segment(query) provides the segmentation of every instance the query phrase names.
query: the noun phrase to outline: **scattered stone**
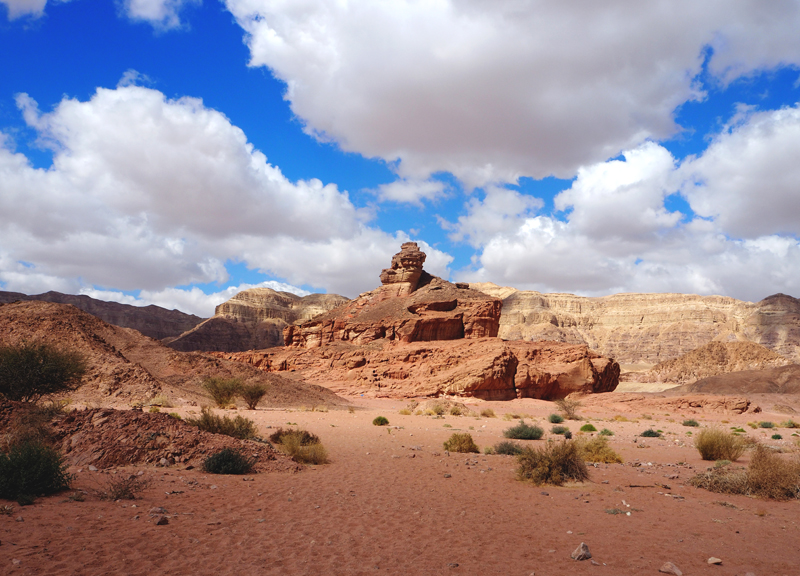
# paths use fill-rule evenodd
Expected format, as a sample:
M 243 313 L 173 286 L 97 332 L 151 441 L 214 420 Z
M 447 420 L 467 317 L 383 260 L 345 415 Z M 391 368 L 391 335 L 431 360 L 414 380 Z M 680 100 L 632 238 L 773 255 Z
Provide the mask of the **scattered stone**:
M 154 507 L 150 509 L 149 514 L 154 515 L 163 515 L 168 513 L 166 509 L 162 507 Z
M 166 525 L 169 523 L 169 519 L 165 516 L 156 516 L 155 518 L 154 516 L 155 524 L 158 525 Z
M 24 518 L 22 516 L 18 516 L 16 519 L 16 522 L 24 522 Z
M 722 564 L 722 560 L 718 558 L 714 557 L 710 557 L 706 562 L 710 565 L 720 565 Z
M 158 463 L 162 466 L 167 466 L 169 465 L 169 461 L 165 458 L 161 458 Z
M 18 565 L 22 562 L 18 559 L 12 559 L 12 564 L 17 565 Z
M 670 562 L 666 562 L 659 570 L 660 573 L 669 574 L 675 576 L 682 576 L 682 572 L 674 563 Z
M 98 471 L 98 469 L 97 467 L 93 465 L 89 465 L 88 467 L 89 471 L 96 472 Z
M 545 496 L 549 496 L 549 493 L 545 491 L 543 491 L 542 490 L 541 495 Z
M 600 566 L 601 564 L 593 559 L 591 559 L 591 564 L 595 566 Z
M 571 558 L 577 561 L 581 561 L 586 560 L 592 558 L 592 556 L 587 545 L 582 542 L 571 555 Z
M 459 564 L 457 563 L 449 563 L 448 566 L 450 568 L 455 568 L 459 566 Z
M 444 476 L 444 478 L 451 478 L 451 474 L 449 473 L 445 473 Z

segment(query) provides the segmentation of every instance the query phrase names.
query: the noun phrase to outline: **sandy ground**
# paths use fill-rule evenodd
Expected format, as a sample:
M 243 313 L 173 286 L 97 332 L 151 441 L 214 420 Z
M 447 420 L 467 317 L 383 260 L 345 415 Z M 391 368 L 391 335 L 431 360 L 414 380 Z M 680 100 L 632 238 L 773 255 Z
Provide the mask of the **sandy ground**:
M 615 412 L 596 404 L 581 410 L 582 422 L 565 422 L 575 433 L 586 421 L 615 432 L 610 441 L 626 463 L 592 467 L 590 482 L 562 487 L 539 487 L 517 481 L 511 456 L 446 454 L 441 445 L 454 430 L 469 431 L 482 449 L 499 441 L 511 422 L 502 418 L 507 413 L 523 414 L 549 431 L 552 425 L 544 420 L 555 408 L 549 401 L 476 402 L 474 409 L 493 408 L 498 418 L 406 416 L 397 413 L 406 402 L 383 399 L 354 398 L 358 409 L 323 412 L 258 409 L 240 413 L 257 421 L 261 435 L 269 435 L 269 428 L 294 423 L 319 435 L 330 453 L 331 464 L 308 467 L 300 473 L 268 473 L 245 477 L 209 475 L 180 467 L 119 469 L 117 474 L 141 470 L 154 481 L 136 501 L 105 501 L 96 496 L 115 472 L 75 469 L 74 491 L 85 493 L 83 502 L 69 499 L 70 491 L 0 515 L 0 574 L 145 574 L 296 574 L 333 575 L 380 574 L 627 575 L 654 574 L 668 560 L 690 575 L 800 575 L 799 503 L 766 501 L 711 493 L 685 485 L 690 476 L 709 467 L 692 447 L 690 434 L 698 429 L 681 426 L 684 418 L 696 418 L 702 425 L 741 426 L 757 439 L 795 451 L 793 430 L 780 429 L 783 441 L 768 440 L 773 431 L 753 430 L 745 424 L 757 420 L 785 421 L 787 414 L 770 413 L 738 415 L 691 413 Z M 596 564 L 571 560 L 570 553 L 583 541 L 589 546 Z M 636 436 L 649 427 L 664 431 L 664 439 L 646 439 Z M 169 523 L 158 526 L 149 511 L 163 506 Z M 388 417 L 390 428 L 371 425 L 376 415 Z M 780 403 L 799 409 L 800 400 L 782 398 Z M 722 565 L 707 565 L 710 556 L 722 558 Z

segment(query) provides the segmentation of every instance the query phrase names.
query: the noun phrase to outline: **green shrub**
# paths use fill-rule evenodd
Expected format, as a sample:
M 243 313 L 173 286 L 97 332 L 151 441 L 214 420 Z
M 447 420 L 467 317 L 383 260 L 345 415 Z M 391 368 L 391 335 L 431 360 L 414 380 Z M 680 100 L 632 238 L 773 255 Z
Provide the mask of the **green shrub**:
M 563 422 L 564 418 L 561 416 L 557 414 L 550 414 L 548 417 L 548 421 L 553 424 L 559 424 Z
M 32 503 L 36 496 L 51 494 L 69 488 L 72 478 L 66 471 L 67 467 L 61 454 L 50 446 L 39 442 L 25 442 L 12 446 L 8 454 L 0 454 L 0 498 L 12 500 L 16 500 L 21 504 L 27 504 Z
M 497 416 L 496 415 L 493 409 L 487 408 L 481 411 L 480 415 L 483 417 L 491 418 L 495 418 Z
M 551 428 L 551 433 L 559 435 L 563 435 L 570 431 L 569 430 L 566 426 L 560 426 L 556 425 Z
M 87 364 L 83 355 L 77 352 L 60 350 L 52 345 L 41 343 L 24 343 L 19 345 L 9 346 L 0 346 L 0 395 L 11 401 L 35 402 L 44 396 L 76 389 L 80 384 L 87 370 Z
M 389 424 L 389 420 L 383 416 L 377 416 L 372 422 L 373 425 L 378 426 L 385 426 Z
M 771 437 L 772 440 L 780 440 L 782 439 L 782 435 L 778 434 L 773 434 Z
M 503 432 L 503 436 L 510 439 L 529 440 L 540 440 L 544 433 L 544 430 L 536 425 L 528 425 L 521 419 L 517 425 L 507 429 Z
M 470 433 L 453 433 L 449 439 L 444 442 L 444 450 L 451 452 L 464 453 L 479 453 L 479 450 Z
M 517 455 L 521 453 L 523 449 L 521 446 L 513 442 L 506 440 L 498 443 L 493 447 L 492 452 L 497 454 L 504 455 Z
M 464 413 L 461 407 L 456 405 L 451 406 L 451 407 L 449 411 L 450 415 L 456 416 L 460 416 Z
M 529 481 L 537 485 L 545 484 L 562 485 L 567 481 L 585 481 L 590 477 L 580 449 L 574 441 L 564 441 L 548 443 L 540 449 L 525 448 L 518 458 L 517 478 L 521 480 Z
M 226 416 L 221 417 L 216 415 L 207 407 L 202 407 L 200 418 L 186 418 L 185 422 L 207 432 L 226 435 L 239 439 L 250 439 L 256 436 L 257 429 L 253 421 L 238 415 L 233 419 Z
M 614 436 L 614 432 L 609 429 L 605 428 L 599 432 L 599 435 L 604 436 Z
M 232 404 L 232 400 L 239 392 L 242 386 L 242 380 L 237 378 L 207 377 L 201 384 L 202 387 L 218 407 L 225 408 Z
M 661 433 L 651 428 L 644 431 L 640 434 L 641 437 L 645 437 L 652 438 L 661 437 Z
M 173 412 L 171 412 L 167 415 L 170 417 L 177 420 L 182 420 L 182 418 L 179 413 Z
M 698 422 L 696 420 L 692 419 L 688 419 L 683 421 L 682 425 L 688 427 L 698 427 L 700 426 Z
M 761 428 L 767 429 L 771 429 L 775 427 L 774 423 L 770 421 L 762 421 L 757 424 Z
M 695 446 L 698 450 L 703 460 L 717 461 L 718 460 L 726 460 L 735 461 L 742 455 L 745 449 L 745 445 L 741 438 L 716 428 L 705 428 L 699 432 L 695 439 Z
M 784 428 L 793 429 L 800 428 L 800 424 L 790 419 L 780 424 L 782 425 L 780 426 Z
M 238 390 L 238 395 L 242 398 L 249 410 L 255 410 L 258 404 L 267 393 L 268 389 L 267 385 L 260 383 L 253 383 L 249 384 L 241 384 Z
M 577 444 L 585 461 L 589 462 L 612 463 L 620 463 L 623 461 L 620 455 L 609 446 L 607 438 L 602 436 L 597 437 L 587 441 L 578 440 Z
M 204 472 L 215 474 L 234 474 L 239 475 L 251 473 L 257 459 L 246 457 L 241 451 L 228 448 L 225 448 L 219 452 L 210 456 L 203 461 L 202 468 Z
M 597 430 L 593 425 L 589 423 L 582 426 L 580 429 L 581 432 L 596 432 Z

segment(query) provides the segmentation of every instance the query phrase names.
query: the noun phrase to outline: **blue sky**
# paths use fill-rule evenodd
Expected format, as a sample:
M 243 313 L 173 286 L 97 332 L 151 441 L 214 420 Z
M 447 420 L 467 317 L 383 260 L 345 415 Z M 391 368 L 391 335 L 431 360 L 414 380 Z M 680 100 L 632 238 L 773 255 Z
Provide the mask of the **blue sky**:
M 405 240 L 419 241 L 428 255 L 427 270 L 452 280 L 489 282 L 533 290 L 601 295 L 624 291 L 716 294 L 754 301 L 779 291 L 800 297 L 800 38 L 799 2 L 606 2 L 574 8 L 557 1 L 330 2 L 267 0 L 70 0 L 0 0 L 0 289 L 32 293 L 55 290 L 144 305 L 153 303 L 205 316 L 240 289 L 259 284 L 298 292 L 329 291 L 352 297 L 378 285 L 378 274 Z

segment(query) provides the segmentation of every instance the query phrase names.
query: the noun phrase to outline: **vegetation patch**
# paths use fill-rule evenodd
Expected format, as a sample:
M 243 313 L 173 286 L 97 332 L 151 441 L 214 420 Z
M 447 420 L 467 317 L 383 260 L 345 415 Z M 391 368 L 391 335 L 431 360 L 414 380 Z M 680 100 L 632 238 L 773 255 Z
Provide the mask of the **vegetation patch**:
M 134 474 L 127 475 L 110 476 L 106 482 L 105 489 L 103 493 L 104 498 L 112 501 L 121 500 L 135 500 L 140 492 L 147 488 L 151 485 L 151 478 Z
M 644 431 L 639 435 L 642 437 L 647 437 L 652 438 L 661 437 L 661 433 L 651 428 Z
M 517 425 L 507 429 L 503 432 L 503 436 L 510 439 L 529 440 L 538 440 L 542 438 L 544 431 L 542 428 L 535 425 L 530 425 L 521 420 Z
M 682 425 L 686 427 L 699 427 L 700 425 L 696 420 L 692 419 L 688 419 L 683 421 Z
M 553 424 L 559 424 L 563 422 L 564 418 L 560 415 L 553 413 L 548 416 L 548 421 Z
M 480 415 L 483 417 L 491 418 L 495 418 L 497 416 L 496 415 L 493 409 L 488 408 L 481 410 Z
M 583 482 L 589 478 L 588 470 L 584 461 L 581 450 L 575 441 L 551 442 L 540 448 L 525 448 L 518 458 L 517 478 L 521 480 L 531 482 L 537 485 L 547 484 L 562 485 L 568 481 Z
M 248 474 L 253 470 L 256 458 L 248 458 L 239 450 L 226 448 L 210 456 L 204 460 L 202 467 L 203 471 L 214 474 L 233 474 L 237 475 Z
M 383 416 L 377 416 L 372 422 L 373 425 L 378 426 L 385 426 L 389 424 L 389 420 Z
M 492 450 L 493 453 L 501 455 L 510 455 L 515 456 L 521 453 L 524 449 L 519 444 L 506 440 L 495 444 Z
M 772 440 L 780 440 L 782 439 L 782 435 L 778 434 L 773 434 L 771 437 Z
M 250 384 L 241 384 L 238 390 L 238 395 L 242 398 L 249 410 L 255 410 L 258 404 L 266 394 L 269 388 L 263 383 L 252 383 Z
M 582 426 L 580 429 L 581 432 L 595 432 L 597 431 L 596 427 L 589 423 Z
M 703 460 L 708 460 L 712 461 L 723 460 L 736 461 L 744 452 L 746 446 L 741 437 L 735 435 L 716 428 L 707 428 L 700 431 L 695 438 L 695 446 L 698 450 Z
M 604 436 L 614 436 L 614 432 L 609 429 L 605 428 L 604 427 L 601 431 L 600 429 L 599 435 Z
M 52 494 L 69 488 L 72 478 L 67 472 L 67 466 L 62 455 L 55 449 L 41 442 L 35 441 L 26 441 L 12 446 L 7 454 L 0 454 L 0 499 L 15 500 L 22 505 L 32 503 L 37 496 Z
M 551 433 L 558 435 L 564 435 L 568 432 L 570 432 L 568 428 L 566 426 L 562 426 L 556 425 L 558 426 L 553 426 L 551 429 Z
M 758 423 L 759 428 L 770 429 L 774 428 L 775 426 L 774 422 L 768 421 L 762 421 Z
M 201 415 L 197 418 L 186 417 L 185 422 L 207 432 L 226 435 L 239 439 L 251 439 L 256 436 L 257 428 L 253 421 L 238 415 L 233 419 L 226 416 L 217 416 L 207 407 L 201 408 Z
M 232 404 L 233 398 L 238 394 L 242 386 L 242 380 L 237 378 L 207 377 L 202 383 L 201 386 L 217 406 L 221 408 L 225 408 Z
M 578 447 L 580 448 L 584 461 L 590 462 L 609 463 L 622 463 L 623 461 L 620 455 L 611 448 L 606 437 L 598 436 L 598 437 L 585 441 L 580 440 L 576 441 Z
M 87 365 L 84 356 L 78 352 L 62 350 L 46 343 L 24 343 L 19 345 L 9 346 L 0 346 L 0 395 L 11 401 L 28 402 L 35 402 L 44 396 L 76 389 L 80 384 L 87 370 Z
M 299 463 L 308 464 L 324 464 L 329 462 L 327 451 L 321 442 L 318 436 L 305 430 L 296 429 L 287 429 L 280 428 L 268 438 L 294 460 Z
M 445 451 L 460 453 L 479 453 L 479 450 L 470 433 L 461 433 L 455 432 L 450 437 L 443 445 Z

